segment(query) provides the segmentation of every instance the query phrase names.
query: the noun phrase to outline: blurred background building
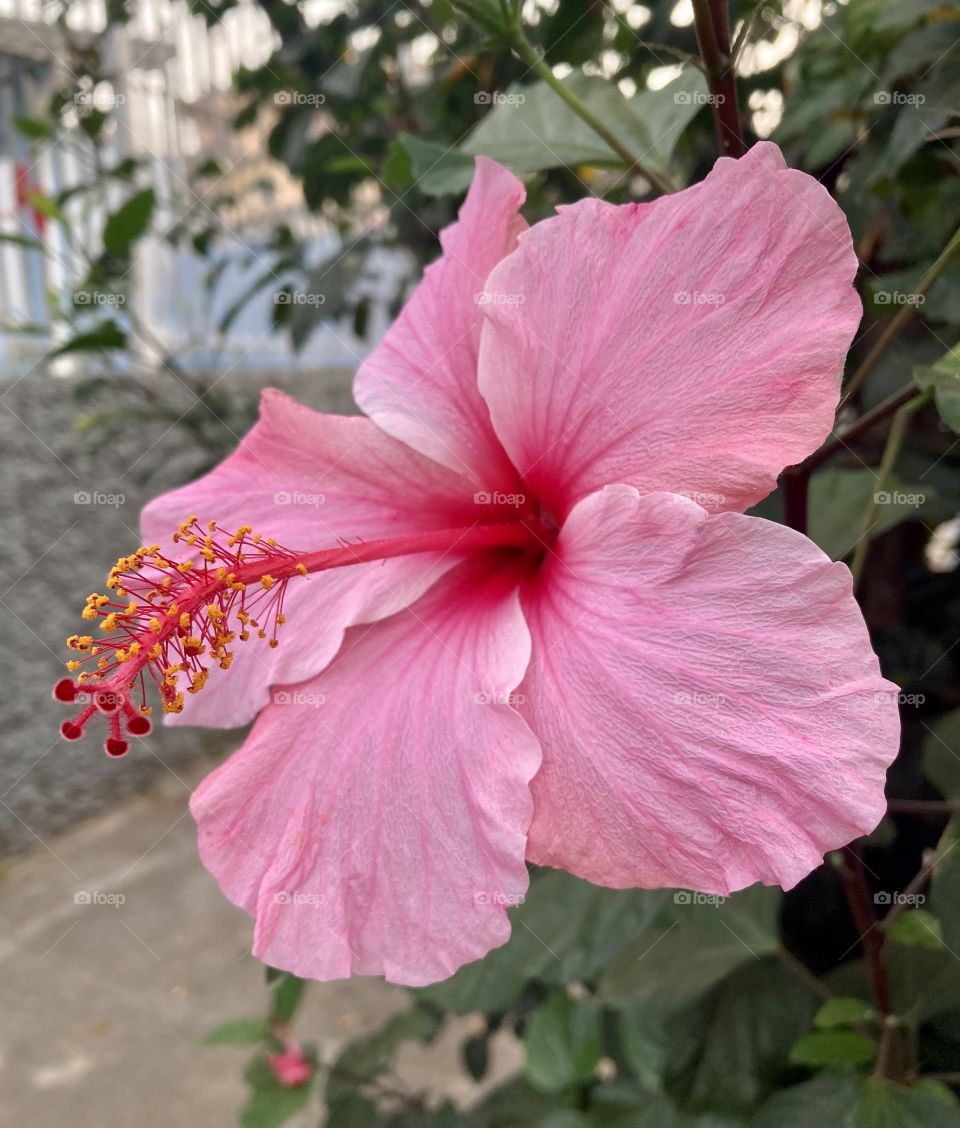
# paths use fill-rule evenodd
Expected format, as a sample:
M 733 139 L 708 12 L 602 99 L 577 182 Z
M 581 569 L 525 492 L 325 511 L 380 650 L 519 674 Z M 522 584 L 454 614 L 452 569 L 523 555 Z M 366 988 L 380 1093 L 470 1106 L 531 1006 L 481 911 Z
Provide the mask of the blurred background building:
M 182 0 L 134 0 L 125 23 L 110 20 L 106 0 L 72 2 L 61 24 L 62 6 L 38 0 L 0 0 L 0 237 L 43 238 L 45 253 L 13 241 L 0 242 L 0 368 L 7 379 L 30 371 L 66 331 L 51 314 L 51 296 L 69 294 L 85 271 L 61 224 L 34 203 L 33 193 L 55 196 L 89 176 L 85 154 L 64 135 L 38 145 L 15 124 L 37 112 L 61 82 L 73 78 L 71 53 L 95 41 L 113 78 L 75 94 L 75 118 L 91 112 L 111 111 L 102 142 L 102 156 L 111 163 L 133 158 L 143 162 L 139 179 L 157 192 L 155 232 L 138 249 L 127 298 L 151 334 L 186 365 L 204 368 L 213 363 L 256 370 L 353 364 L 389 322 L 388 306 L 409 268 L 405 256 L 379 253 L 360 282 L 370 307 L 364 342 L 345 324 L 322 324 L 299 355 L 271 325 L 274 293 L 267 287 L 254 295 L 224 341 L 217 327 L 223 315 L 270 266 L 264 245 L 277 224 L 287 224 L 309 263 L 326 261 L 341 244 L 333 223 L 305 207 L 299 182 L 267 154 L 264 138 L 272 122 L 256 121 L 243 130 L 231 127 L 240 103 L 230 88 L 239 69 L 262 67 L 277 44 L 269 19 L 261 9 L 244 0 L 211 26 Z M 213 215 L 208 196 L 233 201 L 217 211 L 219 268 L 215 295 L 200 301 L 209 264 L 182 243 L 176 246 L 166 237 L 180 222 Z M 101 206 L 91 210 L 87 197 L 65 201 L 62 214 L 88 248 L 96 239 L 112 200 L 108 191 Z M 198 189 L 194 172 L 209 161 L 219 169 Z M 114 207 L 121 199 L 121 186 L 115 186 Z

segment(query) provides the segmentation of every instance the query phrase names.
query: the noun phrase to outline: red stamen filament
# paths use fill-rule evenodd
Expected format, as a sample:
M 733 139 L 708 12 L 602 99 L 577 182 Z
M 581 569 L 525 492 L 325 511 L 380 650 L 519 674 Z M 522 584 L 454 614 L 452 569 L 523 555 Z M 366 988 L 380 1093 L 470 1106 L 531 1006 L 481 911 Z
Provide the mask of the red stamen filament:
M 500 524 L 477 525 L 363 542 L 309 553 L 293 552 L 243 526 L 232 535 L 217 529 L 213 521 L 204 529 L 190 516 L 172 537 L 194 550 L 194 560 L 176 561 L 163 554 L 157 545 L 140 548 L 131 556 L 119 559 L 106 581 L 113 595 L 91 594 L 82 617 L 97 620 L 104 637 L 72 635 L 67 644 L 79 656 L 66 664 L 71 673 L 94 661 L 95 668 L 58 681 L 52 694 L 57 701 L 81 704 L 81 710 L 60 726 L 66 740 L 79 740 L 92 716 L 102 714 L 108 723 L 107 754 L 118 758 L 130 749 L 121 726 L 133 737 L 149 733 L 151 708 L 146 704 L 146 678 L 156 683 L 164 711 L 177 714 L 184 706 L 184 692 L 198 693 L 206 682 L 209 668 L 201 659 L 205 657 L 227 670 L 232 661 L 231 643 L 250 639 L 253 630 L 272 647 L 278 646 L 277 628 L 284 623 L 283 600 L 287 583 L 296 577 L 345 566 L 427 552 L 460 553 L 496 548 L 543 549 L 545 532 L 521 520 Z

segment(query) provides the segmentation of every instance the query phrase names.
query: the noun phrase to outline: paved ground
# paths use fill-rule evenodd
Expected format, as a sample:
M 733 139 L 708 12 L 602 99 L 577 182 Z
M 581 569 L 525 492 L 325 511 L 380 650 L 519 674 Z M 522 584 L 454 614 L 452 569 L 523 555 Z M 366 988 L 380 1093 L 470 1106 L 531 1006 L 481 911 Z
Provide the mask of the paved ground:
M 207 1029 L 231 1018 L 263 1013 L 266 996 L 262 966 L 249 955 L 251 921 L 225 901 L 197 860 L 193 824 L 185 805 L 190 789 L 206 768 L 195 765 L 186 773 L 165 770 L 162 785 L 39 845 L 27 855 L 6 862 L 0 875 L 0 917 L 4 922 L 0 953 L 0 1090 L 0 1128 L 233 1128 L 244 1090 L 240 1076 L 245 1050 L 198 1045 Z M 405 993 L 374 979 L 312 986 L 297 1028 L 329 1061 L 341 1044 L 405 1004 Z M 395 1068 L 406 1085 L 468 1100 L 478 1089 L 457 1069 L 458 1030 L 449 1030 L 432 1048 L 405 1053 Z M 499 1075 L 517 1066 L 515 1047 L 502 1041 L 493 1058 Z M 120 905 L 78 903 L 77 894 L 123 901 Z M 318 1124 L 316 1107 L 297 1121 L 298 1128 Z

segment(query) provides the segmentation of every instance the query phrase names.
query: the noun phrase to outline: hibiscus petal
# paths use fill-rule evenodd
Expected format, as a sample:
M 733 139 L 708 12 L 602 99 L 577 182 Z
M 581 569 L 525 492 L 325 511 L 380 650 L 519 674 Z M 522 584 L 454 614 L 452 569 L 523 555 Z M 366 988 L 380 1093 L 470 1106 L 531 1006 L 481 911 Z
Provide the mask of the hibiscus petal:
M 507 702 L 529 659 L 529 635 L 520 610 L 515 579 L 470 561 L 448 575 L 416 605 L 386 621 L 352 631 L 335 661 L 318 678 L 286 689 L 287 700 L 267 707 L 241 750 L 202 782 L 190 804 L 199 826 L 201 858 L 229 898 L 257 918 L 253 954 L 270 964 L 316 980 L 379 973 L 400 984 L 419 985 L 440 979 L 506 941 L 510 928 L 505 908 L 521 900 L 528 884 L 523 851 L 532 808 L 528 784 L 539 763 L 539 745 L 520 716 Z
M 872 830 L 884 813 L 884 772 L 898 750 L 897 687 L 882 678 L 844 566 L 832 563 L 806 538 L 783 526 L 738 514 L 710 515 L 693 501 L 673 494 L 640 495 L 633 487 L 615 484 L 576 505 L 524 605 L 533 640 L 532 665 L 521 688 L 523 712 L 543 745 L 543 766 L 533 785 L 535 812 L 527 850 L 530 860 L 564 868 L 600 884 L 615 886 L 681 886 L 722 895 L 757 881 L 791 887 L 820 862 L 824 853 Z
M 515 247 L 518 234 L 527 227 L 518 210 L 525 197 L 523 186 L 510 172 L 489 158 L 477 157 L 475 176 L 456 223 L 441 232 L 442 257 L 431 265 L 392 327 L 359 369 L 354 386 L 355 399 L 364 411 L 389 433 L 446 466 L 470 476 L 481 486 L 506 490 L 516 486 L 516 475 L 494 434 L 486 404 L 477 388 L 477 363 L 485 283 L 491 269 Z
M 761 142 L 739 161 L 721 159 L 703 183 L 649 204 L 616 206 L 594 199 L 580 201 L 521 235 L 517 251 L 496 267 L 488 281 L 478 380 L 497 433 L 529 487 L 560 514 L 578 499 L 610 482 L 628 482 L 647 492 L 664 489 L 691 497 L 712 511 L 744 509 L 769 493 L 782 467 L 799 461 L 820 444 L 830 431 L 838 399 L 838 373 L 860 318 L 860 302 L 850 284 L 858 267 L 845 217 L 825 189 L 805 173 L 786 169 L 776 145 Z
M 242 523 L 294 550 L 316 550 L 348 542 L 472 524 L 478 519 L 472 484 L 386 435 L 366 418 L 320 414 L 271 389 L 264 394 L 259 421 L 226 460 L 200 480 L 158 497 L 145 508 L 141 521 L 144 540 L 160 542 L 167 551 L 171 532 L 192 512 L 231 531 Z M 416 599 L 461 557 L 429 554 L 350 566 L 290 581 L 284 600 L 285 623 L 276 650 L 257 637 L 234 647 L 234 661 L 226 674 L 214 664 L 204 692 L 188 697 L 183 713 L 170 719 L 174 723 L 227 727 L 245 724 L 268 702 L 270 684 L 303 680 L 321 670 L 335 655 L 347 626 L 389 616 Z

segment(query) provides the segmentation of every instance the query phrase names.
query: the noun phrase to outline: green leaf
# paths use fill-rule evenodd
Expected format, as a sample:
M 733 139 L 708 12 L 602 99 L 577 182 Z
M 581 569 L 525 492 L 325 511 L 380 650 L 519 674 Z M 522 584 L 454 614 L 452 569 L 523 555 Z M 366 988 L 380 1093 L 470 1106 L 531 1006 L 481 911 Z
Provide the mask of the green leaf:
M 877 537 L 905 520 L 921 518 L 939 510 L 941 500 L 931 486 L 911 486 L 891 477 L 884 491 L 877 491 L 877 477 L 873 471 L 867 468 L 852 470 L 823 470 L 813 475 L 810 484 L 810 505 L 809 536 L 831 559 L 840 560 L 851 553 L 863 531 L 863 518 L 871 497 L 875 496 L 879 499 L 867 534 L 872 538 Z
M 814 1067 L 834 1067 L 865 1064 L 873 1060 L 877 1048 L 873 1039 L 856 1031 L 832 1030 L 815 1032 L 803 1036 L 795 1043 L 790 1053 L 790 1061 L 796 1064 Z
M 0 232 L 0 244 L 6 244 L 15 245 L 27 249 L 43 250 L 44 244 L 41 240 L 31 236 L 27 236 L 14 233 L 4 232 Z
M 309 1084 L 292 1088 L 284 1087 L 274 1079 L 270 1082 L 255 1086 L 240 1115 L 241 1128 L 276 1128 L 292 1117 L 307 1104 L 311 1096 L 312 1088 Z
M 394 138 L 391 143 L 381 169 L 381 177 L 385 185 L 396 194 L 403 194 L 413 186 L 415 180 L 411 157 L 400 138 Z M 409 133 L 402 136 L 410 138 Z
M 94 351 L 125 348 L 127 342 L 126 333 L 112 320 L 103 323 L 96 328 L 76 335 L 53 352 L 54 356 L 83 351 Z
M 115 212 L 106 221 L 103 232 L 103 243 L 107 252 L 116 255 L 121 255 L 127 252 L 133 242 L 145 233 L 150 223 L 156 203 L 154 188 L 147 188 L 132 196 Z
M 489 1036 L 484 1034 L 466 1039 L 462 1048 L 462 1053 L 464 1065 L 469 1075 L 476 1081 L 481 1081 L 486 1074 L 489 1066 Z
M 457 194 L 466 190 L 472 180 L 475 164 L 474 159 L 456 148 L 425 140 L 402 132 L 397 139 L 408 159 L 408 170 L 411 182 L 422 192 L 429 195 Z
M 202 1044 L 207 1045 L 223 1044 L 228 1045 L 244 1045 L 253 1044 L 261 1041 L 268 1035 L 268 1027 L 262 1018 L 243 1018 L 226 1022 L 212 1029 L 202 1040 Z
M 537 1009 L 529 1020 L 524 1036 L 526 1054 L 525 1073 L 533 1086 L 547 1092 L 558 1092 L 567 1087 L 588 1080 L 592 1075 L 601 1055 L 600 1013 L 594 1006 L 576 1001 L 565 992 L 558 989 L 551 993 L 544 1005 Z
M 923 757 L 924 773 L 947 799 L 960 799 L 960 710 L 955 710 L 940 717 L 932 727 L 926 725 L 926 733 L 923 743 Z
M 819 1029 L 829 1029 L 834 1027 L 859 1025 L 870 1021 L 876 1017 L 876 1012 L 871 1004 L 862 999 L 848 996 L 837 996 L 826 1001 L 819 1009 L 813 1019 L 813 1025 Z
M 803 1084 L 783 1090 L 768 1100 L 751 1123 L 751 1128 L 960 1128 L 960 1107 L 952 1093 L 944 1086 L 925 1081 L 909 1087 L 879 1079 L 827 1073 Z
M 915 909 L 905 911 L 884 928 L 887 936 L 890 940 L 907 946 L 937 950 L 944 947 L 944 943 L 940 921 L 933 914 L 922 909 Z
M 955 432 L 960 434 L 960 345 L 957 345 L 930 368 L 919 367 L 914 369 L 914 380 L 922 391 L 933 387 L 936 407 L 943 422 Z
M 913 1014 L 921 1021 L 960 1007 L 960 961 L 947 949 L 935 950 L 891 944 L 887 950 L 887 963 L 896 1012 Z
M 810 1027 L 816 1004 L 810 991 L 776 959 L 769 957 L 759 960 L 750 960 L 731 974 L 690 1013 L 671 1021 L 671 1092 L 676 1093 L 681 1081 L 687 1086 L 685 1104 L 728 1113 L 746 1113 L 773 1090 L 780 1077 L 787 1072 L 791 1047 Z M 684 1047 L 679 1038 L 684 1037 L 691 1062 L 680 1080 L 672 1078 L 683 1063 Z
M 938 846 L 938 857 L 930 890 L 930 907 L 941 928 L 940 939 L 954 957 L 960 949 L 960 820 L 956 817 L 951 821 Z
M 739 966 L 776 951 L 778 944 L 777 915 L 782 894 L 776 889 L 757 885 L 711 905 L 708 898 L 698 903 L 695 895 L 682 890 L 674 894 L 675 901 L 662 911 L 653 925 L 638 936 L 608 967 L 599 981 L 600 996 L 615 1008 L 633 1004 L 647 1008 L 650 1014 L 666 1017 L 699 998 Z
M 25 116 L 16 116 L 13 121 L 14 127 L 22 136 L 32 139 L 51 139 L 55 135 L 52 126 L 44 120 Z
M 549 870 L 536 872 L 523 904 L 509 911 L 513 925 L 510 941 L 484 958 L 459 970 L 450 980 L 417 991 L 418 996 L 461 1014 L 479 1010 L 490 1012 L 506 1009 L 520 992 L 525 982 L 533 978 L 555 984 L 591 978 L 651 923 L 664 902 L 665 894 L 661 891 L 603 889 L 561 871 Z
M 467 154 L 491 156 L 519 173 L 564 166 L 591 165 L 622 166 L 622 159 L 547 85 L 540 82 L 531 85 L 512 87 L 474 129 L 460 149 Z M 600 119 L 643 164 L 657 171 L 665 171 L 682 132 L 705 103 L 706 87 L 702 72 L 691 67 L 659 91 L 643 90 L 627 100 L 616 85 L 601 77 L 573 73 L 563 83 Z
M 30 189 L 25 192 L 26 201 L 32 209 L 49 219 L 62 222 L 64 217 L 56 200 L 39 190 Z
M 348 1044 L 341 1053 L 331 1069 L 327 1085 L 327 1094 L 331 1107 L 356 1092 L 358 1087 L 371 1080 L 387 1069 L 394 1053 L 402 1042 L 414 1040 L 427 1041 L 433 1038 L 439 1029 L 440 1021 L 436 1013 L 421 1006 L 416 1006 L 393 1017 L 371 1034 Z
M 300 1004 L 307 982 L 290 973 L 286 973 L 276 984 L 273 989 L 271 1012 L 271 1018 L 283 1022 L 289 1022 L 294 1016 Z

